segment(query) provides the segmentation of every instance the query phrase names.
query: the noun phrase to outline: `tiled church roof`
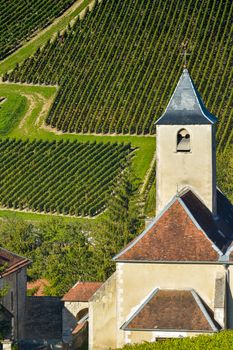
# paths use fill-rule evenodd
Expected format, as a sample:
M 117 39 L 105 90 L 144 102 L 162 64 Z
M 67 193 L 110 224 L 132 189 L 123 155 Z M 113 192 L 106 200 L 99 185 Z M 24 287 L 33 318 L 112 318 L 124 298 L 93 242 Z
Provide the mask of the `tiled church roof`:
M 209 210 L 197 197 L 191 190 L 187 190 L 185 193 L 175 196 L 165 209 L 159 214 L 148 228 L 117 255 L 115 256 L 114 260 L 119 261 L 210 261 L 218 261 L 224 254 L 231 243 L 232 239 L 232 226 L 225 219 L 220 217 L 216 220 Z M 222 200 L 222 195 L 219 191 L 218 196 Z M 220 208 L 219 213 L 221 214 Z
M 25 266 L 29 265 L 31 262 L 30 260 L 20 256 L 5 249 L 1 247 L 0 248 L 0 267 L 3 267 L 4 269 L 2 273 L 1 271 L 1 276 L 5 276 L 10 274 L 20 269 Z
M 121 328 L 124 330 L 144 330 L 185 331 L 216 332 L 219 328 L 217 324 L 213 321 L 201 300 L 194 290 L 163 290 L 157 289 L 152 292 L 146 300 L 137 310 Z
M 196 124 L 200 125 L 207 124 L 212 124 L 216 122 L 217 118 L 208 111 L 204 105 L 201 98 L 199 93 L 196 88 L 189 74 L 187 69 L 184 69 L 183 74 L 182 74 L 174 92 L 164 113 L 158 120 L 156 123 L 158 125 L 181 125 Z
M 74 301 L 87 302 L 97 290 L 98 289 L 99 289 L 102 284 L 101 282 L 77 282 L 64 296 L 62 299 L 64 301 Z
M 216 219 L 207 207 L 190 191 L 189 191 L 182 196 L 183 201 L 197 222 L 207 235 L 224 254 L 233 239 L 233 215 L 231 220 L 230 218 L 233 213 L 233 208 L 231 204 L 223 194 L 218 190 L 217 193 L 217 211 L 218 213 Z

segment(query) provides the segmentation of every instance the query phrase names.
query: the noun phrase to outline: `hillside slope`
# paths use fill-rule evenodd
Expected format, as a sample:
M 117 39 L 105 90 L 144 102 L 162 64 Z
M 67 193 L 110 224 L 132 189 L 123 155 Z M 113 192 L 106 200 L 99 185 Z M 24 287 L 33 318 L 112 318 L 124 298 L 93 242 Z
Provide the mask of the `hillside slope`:
M 15 50 L 24 41 L 29 39 L 32 34 L 48 25 L 58 16 L 73 4 L 76 0 L 29 0 L 31 1 L 23 0 L 18 1 L 16 0 L 0 0 L 0 60 L 7 56 L 11 52 Z
M 93 216 L 99 213 L 105 209 L 108 201 L 108 197 L 113 194 L 114 190 L 122 172 L 127 166 L 131 151 L 129 144 L 105 143 L 88 142 L 84 143 L 64 141 L 63 140 L 55 141 L 25 141 L 7 138 L 0 141 L 0 149 L 1 153 L 0 166 L 0 183 L 1 187 L 0 202 L 1 206 L 13 209 L 37 211 L 47 213 L 65 214 L 80 216 Z
M 232 129 L 233 111 L 232 106 L 233 94 L 232 85 L 233 72 L 232 68 L 233 54 L 233 28 L 232 23 L 233 5 L 231 0 L 186 0 L 172 1 L 153 0 L 117 1 L 103 0 L 91 13 L 87 14 L 83 21 L 79 21 L 66 33 L 57 37 L 56 41 L 49 43 L 11 73 L 4 76 L 5 80 L 33 83 L 57 84 L 61 86 L 46 122 L 65 132 L 143 134 L 155 133 L 154 122 L 161 114 L 168 102 L 182 69 L 182 43 L 188 42 L 188 68 L 210 111 L 219 117 L 218 137 L 219 147 L 223 148 L 231 142 L 233 133 Z

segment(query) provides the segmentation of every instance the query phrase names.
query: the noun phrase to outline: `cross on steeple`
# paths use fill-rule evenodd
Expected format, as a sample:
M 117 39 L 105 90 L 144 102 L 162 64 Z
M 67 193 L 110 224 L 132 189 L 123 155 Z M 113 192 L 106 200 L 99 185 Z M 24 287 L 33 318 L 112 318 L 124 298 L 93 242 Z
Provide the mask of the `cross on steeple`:
M 188 41 L 185 42 L 182 42 L 181 46 L 182 48 L 182 52 L 183 50 L 182 54 L 184 58 L 184 65 L 183 65 L 186 70 L 187 66 L 187 56 L 189 56 L 192 54 L 188 53 L 187 52 Z

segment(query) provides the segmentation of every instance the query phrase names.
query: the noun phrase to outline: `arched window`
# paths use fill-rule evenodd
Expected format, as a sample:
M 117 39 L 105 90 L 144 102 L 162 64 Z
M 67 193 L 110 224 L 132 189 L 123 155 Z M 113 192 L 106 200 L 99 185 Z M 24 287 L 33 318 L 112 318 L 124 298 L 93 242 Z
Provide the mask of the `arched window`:
M 77 313 L 76 318 L 77 321 L 81 320 L 88 312 L 88 308 L 85 308 L 81 310 Z
M 186 129 L 181 129 L 177 134 L 177 152 L 190 152 L 190 135 Z

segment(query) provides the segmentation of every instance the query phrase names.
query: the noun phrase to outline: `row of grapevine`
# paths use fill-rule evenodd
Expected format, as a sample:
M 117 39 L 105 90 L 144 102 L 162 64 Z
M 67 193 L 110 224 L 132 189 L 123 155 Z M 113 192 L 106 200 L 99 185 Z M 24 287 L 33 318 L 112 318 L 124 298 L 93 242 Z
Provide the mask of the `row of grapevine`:
M 118 1 L 102 0 L 82 21 L 78 20 L 74 26 L 62 35 L 58 34 L 56 40 L 48 43 L 32 57 L 27 59 L 21 66 L 17 66 L 13 71 L 4 75 L 3 80 L 32 83 L 59 84 L 60 88 L 47 118 L 47 124 L 64 132 L 89 133 L 148 134 L 155 133 L 154 122 L 162 113 L 167 104 L 181 73 L 182 65 L 181 45 L 188 40 L 188 66 L 192 76 L 209 110 L 219 117 L 218 140 L 221 147 L 227 146 L 232 140 L 232 126 L 233 118 L 232 95 L 233 29 L 232 23 L 233 5 L 232 0 L 202 0 L 172 1 L 152 0 Z
M 206 349 L 211 350 L 227 350 L 233 348 L 233 333 L 231 329 L 226 331 L 221 331 L 216 333 L 210 334 L 201 334 L 197 336 L 189 337 L 189 336 L 182 338 L 166 338 L 168 339 L 161 338 L 161 341 L 151 342 L 144 342 L 140 344 L 128 344 L 121 348 L 116 350 L 202 350 Z
M 123 170 L 127 165 L 131 149 L 129 144 L 105 143 L 88 142 L 84 143 L 64 141 L 49 141 L 35 140 L 31 142 L 28 140 L 26 141 L 11 139 L 0 140 L 0 202 L 2 206 L 21 210 L 28 209 L 35 211 L 83 216 L 87 215 L 94 216 L 105 209 L 109 196 L 113 191 L 118 178 Z
M 63 12 L 76 1 L 74 0 L 29 0 L 31 1 L 23 0 L 0 0 L 0 60 L 8 55 L 17 48 L 18 48 L 22 41 L 28 40 L 33 33 L 41 29 L 49 24 L 58 16 Z

